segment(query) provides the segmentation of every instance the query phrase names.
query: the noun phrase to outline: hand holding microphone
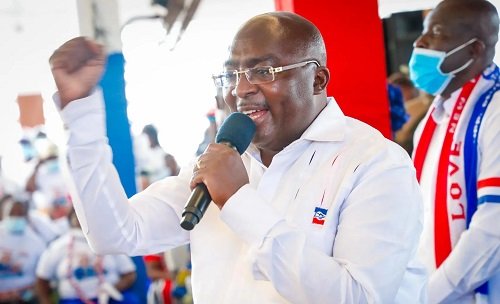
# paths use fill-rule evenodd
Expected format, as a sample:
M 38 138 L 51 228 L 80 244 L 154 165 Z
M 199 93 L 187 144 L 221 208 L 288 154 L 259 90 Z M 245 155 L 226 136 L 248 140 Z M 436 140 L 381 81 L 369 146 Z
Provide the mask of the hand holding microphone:
M 247 148 L 254 136 L 256 127 L 252 120 L 247 115 L 240 113 L 232 113 L 225 120 L 216 136 L 216 144 L 211 144 L 204 153 L 199 158 L 197 164 L 191 183 L 194 188 L 190 196 L 182 214 L 181 227 L 187 230 L 192 230 L 196 224 L 200 221 L 212 200 L 221 208 L 229 198 L 242 186 L 248 183 L 248 176 L 240 156 Z

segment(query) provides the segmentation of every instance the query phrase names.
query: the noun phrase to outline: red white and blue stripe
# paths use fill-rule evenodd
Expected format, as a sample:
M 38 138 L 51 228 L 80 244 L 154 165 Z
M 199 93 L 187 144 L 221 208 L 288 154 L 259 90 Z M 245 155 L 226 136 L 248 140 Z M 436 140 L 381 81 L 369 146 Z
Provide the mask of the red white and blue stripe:
M 491 178 L 483 179 L 478 181 L 477 186 L 478 204 L 487 203 L 500 203 L 500 176 L 495 178 Z

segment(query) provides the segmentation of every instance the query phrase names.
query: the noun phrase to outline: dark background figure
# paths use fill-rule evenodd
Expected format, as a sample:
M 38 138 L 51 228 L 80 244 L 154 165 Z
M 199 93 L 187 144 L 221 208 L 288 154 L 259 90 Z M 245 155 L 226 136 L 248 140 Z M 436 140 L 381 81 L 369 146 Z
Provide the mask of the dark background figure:
M 403 147 L 407 151 L 409 155 L 412 155 L 413 149 L 414 133 L 418 125 L 425 115 L 432 102 L 433 97 L 427 93 L 415 87 L 413 83 L 408 76 L 402 73 L 394 73 L 388 78 L 388 82 L 394 86 L 398 87 L 401 90 L 404 102 L 404 107 L 409 119 L 402 125 L 400 129 L 395 132 L 394 141 Z
M 391 130 L 394 138 L 396 132 L 399 131 L 408 120 L 409 116 L 406 111 L 404 104 L 403 94 L 400 88 L 389 83 L 388 86 L 389 103 L 390 112 Z
M 137 171 L 139 175 L 141 189 L 144 189 L 154 182 L 169 176 L 176 176 L 179 172 L 179 167 L 174 156 L 166 152 L 160 144 L 158 136 L 158 130 L 154 125 L 150 124 L 143 127 L 142 136 L 136 139 L 138 140 L 136 151 L 135 150 L 137 165 Z

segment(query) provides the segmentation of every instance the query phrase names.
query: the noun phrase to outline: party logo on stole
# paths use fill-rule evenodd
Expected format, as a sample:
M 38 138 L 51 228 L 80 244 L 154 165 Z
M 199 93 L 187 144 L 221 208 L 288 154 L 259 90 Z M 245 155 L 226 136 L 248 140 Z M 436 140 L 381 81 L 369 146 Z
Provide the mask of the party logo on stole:
M 325 220 L 328 209 L 324 209 L 319 207 L 316 207 L 314 213 L 314 215 L 312 221 L 313 224 L 323 225 L 325 222 Z

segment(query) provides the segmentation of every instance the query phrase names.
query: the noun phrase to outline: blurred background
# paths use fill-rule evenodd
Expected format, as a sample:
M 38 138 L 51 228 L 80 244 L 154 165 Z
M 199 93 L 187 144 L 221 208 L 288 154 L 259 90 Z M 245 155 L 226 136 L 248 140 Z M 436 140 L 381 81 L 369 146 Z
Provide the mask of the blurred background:
M 256 14 L 274 10 L 274 2 L 270 0 L 238 1 L 230 0 L 201 0 L 197 11 L 176 47 L 172 50 L 172 41 L 168 41 L 162 18 L 152 19 L 146 17 L 164 13 L 160 5 L 153 5 L 149 0 L 119 0 L 117 12 L 121 28 L 122 49 L 126 60 L 125 73 L 129 117 L 133 133 L 138 134 L 144 125 L 152 122 L 160 131 L 160 143 L 175 155 L 182 165 L 192 157 L 207 125 L 206 112 L 214 106 L 215 91 L 210 75 L 220 71 L 232 35 L 243 21 Z M 3 71 L 0 76 L 0 155 L 4 154 L 10 143 L 15 143 L 20 139 L 19 110 L 16 101 L 18 94 L 42 93 L 47 133 L 57 140 L 62 137 L 60 122 L 51 101 L 55 88 L 51 78 L 48 59 L 52 52 L 65 41 L 80 34 L 76 1 L 49 0 L 45 1 L 23 0 L 0 0 L 0 32 L 2 39 L 0 50 L 0 65 Z M 178 30 L 181 22 L 177 22 L 173 31 Z

